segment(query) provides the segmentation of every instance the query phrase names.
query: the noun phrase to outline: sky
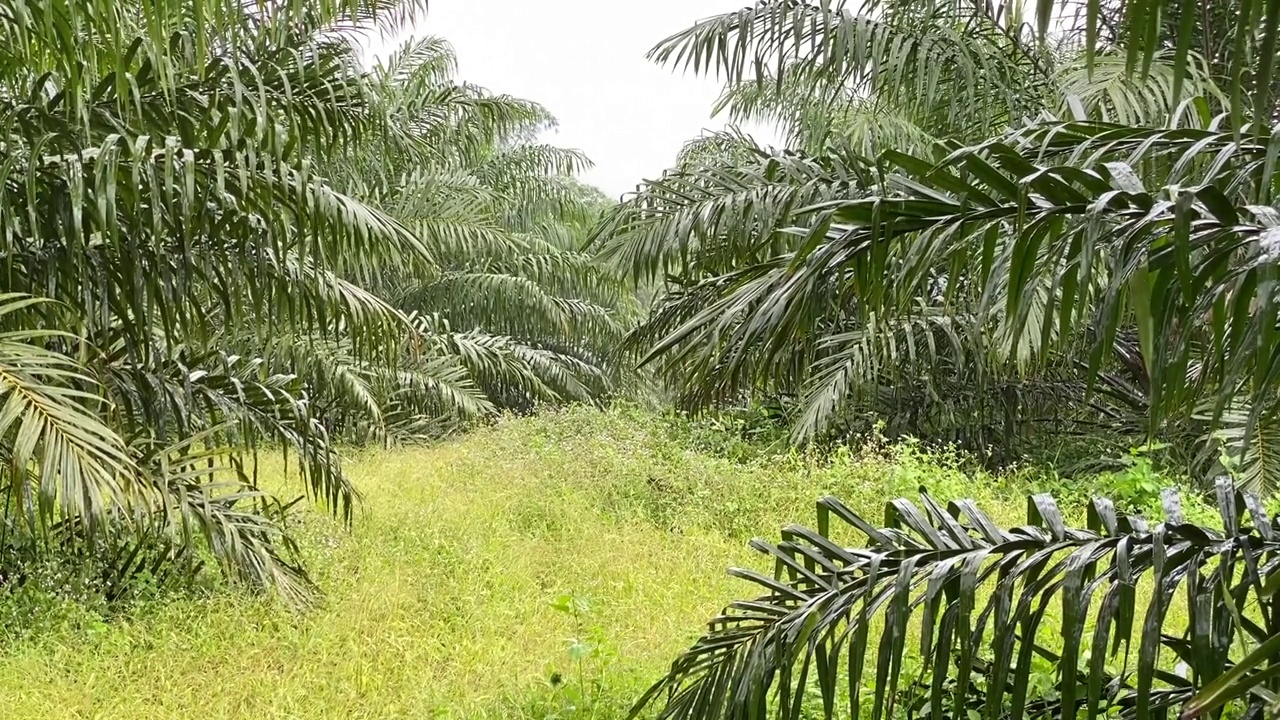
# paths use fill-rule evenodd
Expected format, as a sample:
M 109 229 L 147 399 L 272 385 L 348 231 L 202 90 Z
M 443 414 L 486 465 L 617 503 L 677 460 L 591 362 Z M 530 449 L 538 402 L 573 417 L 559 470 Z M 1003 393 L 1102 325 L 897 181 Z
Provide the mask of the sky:
M 726 121 L 709 117 L 720 86 L 714 79 L 689 75 L 650 62 L 643 56 L 658 42 L 708 16 L 740 9 L 742 0 L 431 0 L 427 16 L 414 28 L 413 35 L 441 35 L 450 41 L 459 56 L 459 78 L 494 91 L 541 102 L 559 119 L 559 128 L 543 139 L 548 143 L 584 150 L 596 165 L 582 177 L 614 198 L 633 190 L 642 179 L 656 177 L 671 164 L 682 145 L 705 130 L 723 128 Z M 379 57 L 402 38 L 370 44 L 369 52 Z M 774 134 L 748 127 L 763 143 L 776 143 Z

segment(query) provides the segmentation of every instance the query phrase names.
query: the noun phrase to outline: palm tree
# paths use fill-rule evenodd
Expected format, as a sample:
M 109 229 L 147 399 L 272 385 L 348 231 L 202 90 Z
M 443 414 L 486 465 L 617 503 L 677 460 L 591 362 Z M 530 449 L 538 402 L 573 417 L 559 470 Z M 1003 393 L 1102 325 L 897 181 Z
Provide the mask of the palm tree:
M 617 274 L 581 250 L 586 234 L 608 203 L 599 191 L 583 185 L 573 176 L 590 164 L 582 153 L 539 143 L 536 138 L 556 120 L 537 104 L 454 83 L 447 73 L 437 78 L 438 69 L 453 67 L 452 50 L 438 39 L 410 40 L 377 69 L 389 106 L 431 119 L 411 131 L 435 152 L 427 162 L 396 163 L 385 150 L 375 153 L 378 173 L 361 178 L 382 207 L 405 222 L 430 246 L 436 268 L 434 274 L 388 274 L 380 286 L 402 311 L 430 321 L 439 348 L 455 357 L 498 409 L 526 412 L 541 402 L 592 401 L 608 394 L 619 378 L 615 352 L 628 317 L 628 297 Z M 433 103 L 434 112 L 421 113 L 423 99 Z
M 338 387 L 361 380 L 367 408 L 393 407 L 389 415 L 347 405 L 340 394 L 327 408 L 326 423 L 382 439 L 427 433 L 508 410 L 526 412 L 541 403 L 598 400 L 608 395 L 620 377 L 614 349 L 623 333 L 628 297 L 617 274 L 580 251 L 585 235 L 606 204 L 599 192 L 578 182 L 573 176 L 590 163 L 581 153 L 538 143 L 535 137 L 555 121 L 540 105 L 455 81 L 455 52 L 442 38 L 411 38 L 372 69 L 374 101 L 397 136 L 388 141 L 366 143 L 324 169 L 333 184 L 401 221 L 420 240 L 431 258 L 429 268 L 388 263 L 365 286 L 403 313 L 412 329 L 395 362 L 354 367 L 345 346 L 320 345 L 324 359 L 316 363 L 316 343 L 299 344 L 293 337 L 273 347 L 287 366 L 313 367 L 316 384 Z
M 306 493 L 348 521 L 357 495 L 342 469 L 337 442 L 436 434 L 502 409 L 605 396 L 615 375 L 608 337 L 617 336 L 626 299 L 606 273 L 572 247 L 598 212 L 598 200 L 570 178 L 586 159 L 533 141 L 530 134 L 551 120 L 540 106 L 453 82 L 451 51 L 437 39 L 414 43 L 374 72 L 362 67 L 355 39 L 366 30 L 398 31 L 421 15 L 425 2 L 389 0 L 251 3 L 191 0 L 169 5 L 41 0 L 0 4 L 0 179 L 0 243 L 5 291 L 0 301 L 0 486 L 5 496 L 0 545 L 85 558 L 117 547 L 106 573 L 125 576 L 150 553 L 161 566 L 213 558 L 231 578 L 299 600 L 312 589 L 283 524 L 291 504 L 261 490 L 253 460 L 262 448 L 281 448 L 295 457 Z M 3 571 L 4 582 L 20 582 L 27 554 Z
M 1262 485 L 1277 408 L 1275 267 L 1278 241 L 1275 61 L 1280 2 L 1170 3 L 1090 0 L 1084 3 L 840 2 L 768 1 L 703 22 L 657 46 L 654 58 L 727 78 L 725 106 L 745 117 L 780 119 L 791 128 L 789 149 L 767 150 L 725 137 L 704 141 L 605 220 L 593 236 L 603 254 L 640 278 L 670 276 L 667 298 L 633 336 L 657 343 L 648 357 L 681 376 L 692 403 L 779 388 L 802 395 L 796 433 L 808 437 L 832 421 L 843 406 L 915 383 L 938 388 L 938 376 L 965 384 L 1067 373 L 1067 379 L 1140 409 L 1146 436 L 1190 430 L 1225 443 L 1248 486 Z M 1166 520 L 1153 526 L 1095 500 L 1087 528 L 1070 528 L 1047 496 L 1030 501 L 1027 527 L 1004 530 L 968 502 L 891 502 L 880 529 L 832 498 L 820 501 L 817 530 L 790 526 L 779 544 L 756 543 L 776 563 L 773 576 L 734 571 L 764 589 L 758 597 L 733 603 L 636 707 L 664 702 L 662 716 L 687 718 L 891 714 L 967 717 L 1165 716 L 1172 709 L 1196 717 L 1238 700 L 1247 718 L 1274 709 L 1280 629 L 1275 622 L 1277 527 L 1255 495 L 1220 480 L 1214 489 L 1221 527 L 1187 522 L 1174 495 L 1165 495 Z M 832 536 L 833 517 L 866 535 L 866 548 L 847 548 Z
M 1221 56 L 1205 62 L 1183 44 L 1119 47 L 1114 32 L 1134 4 L 1082 8 L 1078 31 L 1069 6 L 1038 8 L 1037 26 L 1066 28 L 1041 34 L 1023 24 L 1016 5 L 900 2 L 843 3 L 769 2 L 700 23 L 654 48 L 655 59 L 725 76 L 729 83 L 723 105 L 738 117 L 779 119 L 790 131 L 792 147 L 778 152 L 741 145 L 724 155 L 702 153 L 642 189 L 598 227 L 594 238 L 603 255 L 642 278 L 669 272 L 678 287 L 634 336 L 682 385 L 692 406 L 764 387 L 801 397 L 795 412 L 798 440 L 829 428 L 847 407 L 901 407 L 903 387 L 943 400 L 958 387 L 974 387 L 993 421 L 1072 396 L 1080 408 L 1098 385 L 1150 388 L 1139 430 L 1184 438 L 1188 455 L 1215 460 L 1224 427 L 1238 441 L 1229 448 L 1256 484 L 1268 452 L 1252 446 L 1275 412 L 1266 377 L 1271 343 L 1265 319 L 1245 324 L 1242 309 L 1270 309 L 1270 300 L 1240 304 L 1263 287 L 1267 204 L 1273 190 L 1272 136 L 1232 124 L 1251 85 L 1237 79 L 1219 89 Z M 1117 342 L 1132 335 L 1139 363 L 1127 363 Z M 1171 227 L 1179 228 L 1177 252 L 1162 248 Z M 1242 53 L 1263 48 L 1251 35 Z
M 161 10 L 146 5 L 50 1 L 0 6 L 6 46 L 0 66 L 4 191 L 0 206 L 6 289 L 51 303 L 9 299 L 4 328 L 14 343 L 4 375 L 0 454 L 4 454 L 5 523 L 46 538 L 53 527 L 75 528 L 66 542 L 91 542 L 99 533 L 155 526 L 180 545 L 201 541 L 234 577 L 299 595 L 308 585 L 272 518 L 274 504 L 238 458 L 261 440 L 283 444 L 297 454 L 307 491 L 347 516 L 354 496 L 303 383 L 256 360 L 236 355 L 217 340 L 229 328 L 245 328 L 258 339 L 296 333 L 350 337 L 361 354 L 370 356 L 395 337 L 396 309 L 358 287 L 380 262 L 427 265 L 427 249 L 403 224 L 324 183 L 313 167 L 370 136 L 392 137 L 373 103 L 346 27 L 411 21 L 423 4 L 364 1 L 286 2 L 263 6 L 200 0 Z

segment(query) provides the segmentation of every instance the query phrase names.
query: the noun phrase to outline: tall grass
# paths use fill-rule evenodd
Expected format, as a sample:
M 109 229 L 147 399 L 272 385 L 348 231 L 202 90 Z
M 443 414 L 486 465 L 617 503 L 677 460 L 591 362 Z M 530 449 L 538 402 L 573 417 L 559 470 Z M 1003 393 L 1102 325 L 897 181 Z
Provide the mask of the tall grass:
M 1025 510 L 1020 498 L 991 477 L 975 481 L 946 456 L 928 455 L 911 446 L 879 447 L 818 462 L 800 455 L 762 455 L 743 464 L 698 451 L 691 425 L 675 425 L 635 410 L 577 410 L 506 422 L 438 447 L 354 454 L 348 465 L 366 500 L 350 533 L 318 513 L 308 513 L 300 529 L 304 552 L 325 594 L 320 606 L 302 614 L 228 591 L 148 603 L 110 621 L 74 614 L 0 650 L 0 718 L 617 718 L 721 607 L 745 589 L 723 573 L 727 565 L 759 566 L 745 543 L 753 536 L 772 537 L 784 523 L 811 521 L 816 498 L 832 492 L 871 517 L 879 517 L 884 501 L 928 484 L 937 496 L 973 496 L 1001 522 L 1019 523 Z M 266 464 L 263 475 L 281 480 L 282 465 Z

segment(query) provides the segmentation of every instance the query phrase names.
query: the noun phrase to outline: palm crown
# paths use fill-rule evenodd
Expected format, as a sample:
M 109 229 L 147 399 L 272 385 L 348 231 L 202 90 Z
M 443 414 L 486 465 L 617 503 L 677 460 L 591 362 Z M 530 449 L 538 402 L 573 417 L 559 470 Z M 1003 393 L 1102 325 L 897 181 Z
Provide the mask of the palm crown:
M 535 131 L 553 120 L 541 107 L 453 81 L 453 51 L 436 38 L 411 42 L 372 72 L 361 66 L 354 30 L 398 31 L 422 15 L 426 3 L 389 0 L 246 3 L 202 0 L 165 4 L 40 1 L 0 4 L 0 176 L 0 245 L 6 294 L 0 298 L 0 488 L 5 489 L 4 539 L 40 547 L 121 539 L 138 547 L 158 541 L 163 553 L 210 554 L 234 577 L 300 598 L 310 587 L 279 521 L 287 507 L 259 489 L 251 455 L 261 446 L 282 446 L 295 455 L 307 492 L 347 519 L 356 495 L 341 469 L 337 442 L 430 435 L 504 409 L 523 410 L 542 402 L 598 399 L 616 380 L 612 345 L 626 301 L 612 275 L 575 250 L 600 201 L 570 176 L 587 162 L 580 154 L 534 143 Z
M 766 2 L 707 20 L 661 43 L 651 54 L 659 61 L 723 75 L 728 83 L 721 105 L 734 118 L 780 120 L 790 140 L 786 150 L 765 149 L 732 134 L 698 140 L 678 165 L 611 212 L 592 237 L 601 253 L 637 278 L 667 277 L 669 291 L 631 339 L 682 386 L 687 404 L 696 407 L 760 391 L 794 397 L 796 436 L 805 440 L 863 412 L 897 418 L 903 431 L 985 446 L 1022 420 L 1065 405 L 1102 415 L 1130 437 L 1155 436 L 1178 441 L 1197 473 L 1211 470 L 1224 446 L 1256 487 L 1267 471 L 1251 441 L 1267 439 L 1275 409 L 1270 271 L 1276 150 L 1272 134 L 1248 108 L 1274 105 L 1266 84 L 1269 60 L 1240 73 L 1234 56 L 1193 29 L 1168 39 L 1161 24 L 1127 48 L 1139 4 L 1044 5 L 1022 18 L 1019 4 Z M 1267 38 L 1248 36 L 1233 53 L 1258 52 Z M 958 397 L 966 405 L 960 420 L 942 416 Z

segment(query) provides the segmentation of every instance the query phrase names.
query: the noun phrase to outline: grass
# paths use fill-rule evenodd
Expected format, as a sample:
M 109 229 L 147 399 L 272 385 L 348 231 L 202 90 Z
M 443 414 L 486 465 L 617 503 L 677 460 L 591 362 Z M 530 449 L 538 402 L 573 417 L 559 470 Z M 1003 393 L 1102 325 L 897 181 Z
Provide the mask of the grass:
M 301 614 L 231 592 L 148 605 L 110 622 L 75 622 L 0 650 L 0 718 L 493 718 L 618 717 L 723 605 L 748 588 L 724 574 L 727 565 L 759 565 L 745 543 L 753 536 L 775 537 L 780 525 L 812 521 L 815 498 L 830 492 L 877 520 L 884 502 L 927 482 L 939 497 L 974 496 L 1001 523 L 1018 524 L 1024 515 L 1023 503 L 1001 498 L 998 482 L 975 483 L 955 468 L 900 446 L 892 455 L 842 456 L 821 465 L 792 455 L 741 465 L 691 450 L 690 438 L 640 412 L 578 410 L 511 421 L 438 447 L 358 453 L 348 467 L 366 502 L 349 533 L 320 514 L 311 514 L 300 529 L 305 553 L 325 596 L 319 607 Z

